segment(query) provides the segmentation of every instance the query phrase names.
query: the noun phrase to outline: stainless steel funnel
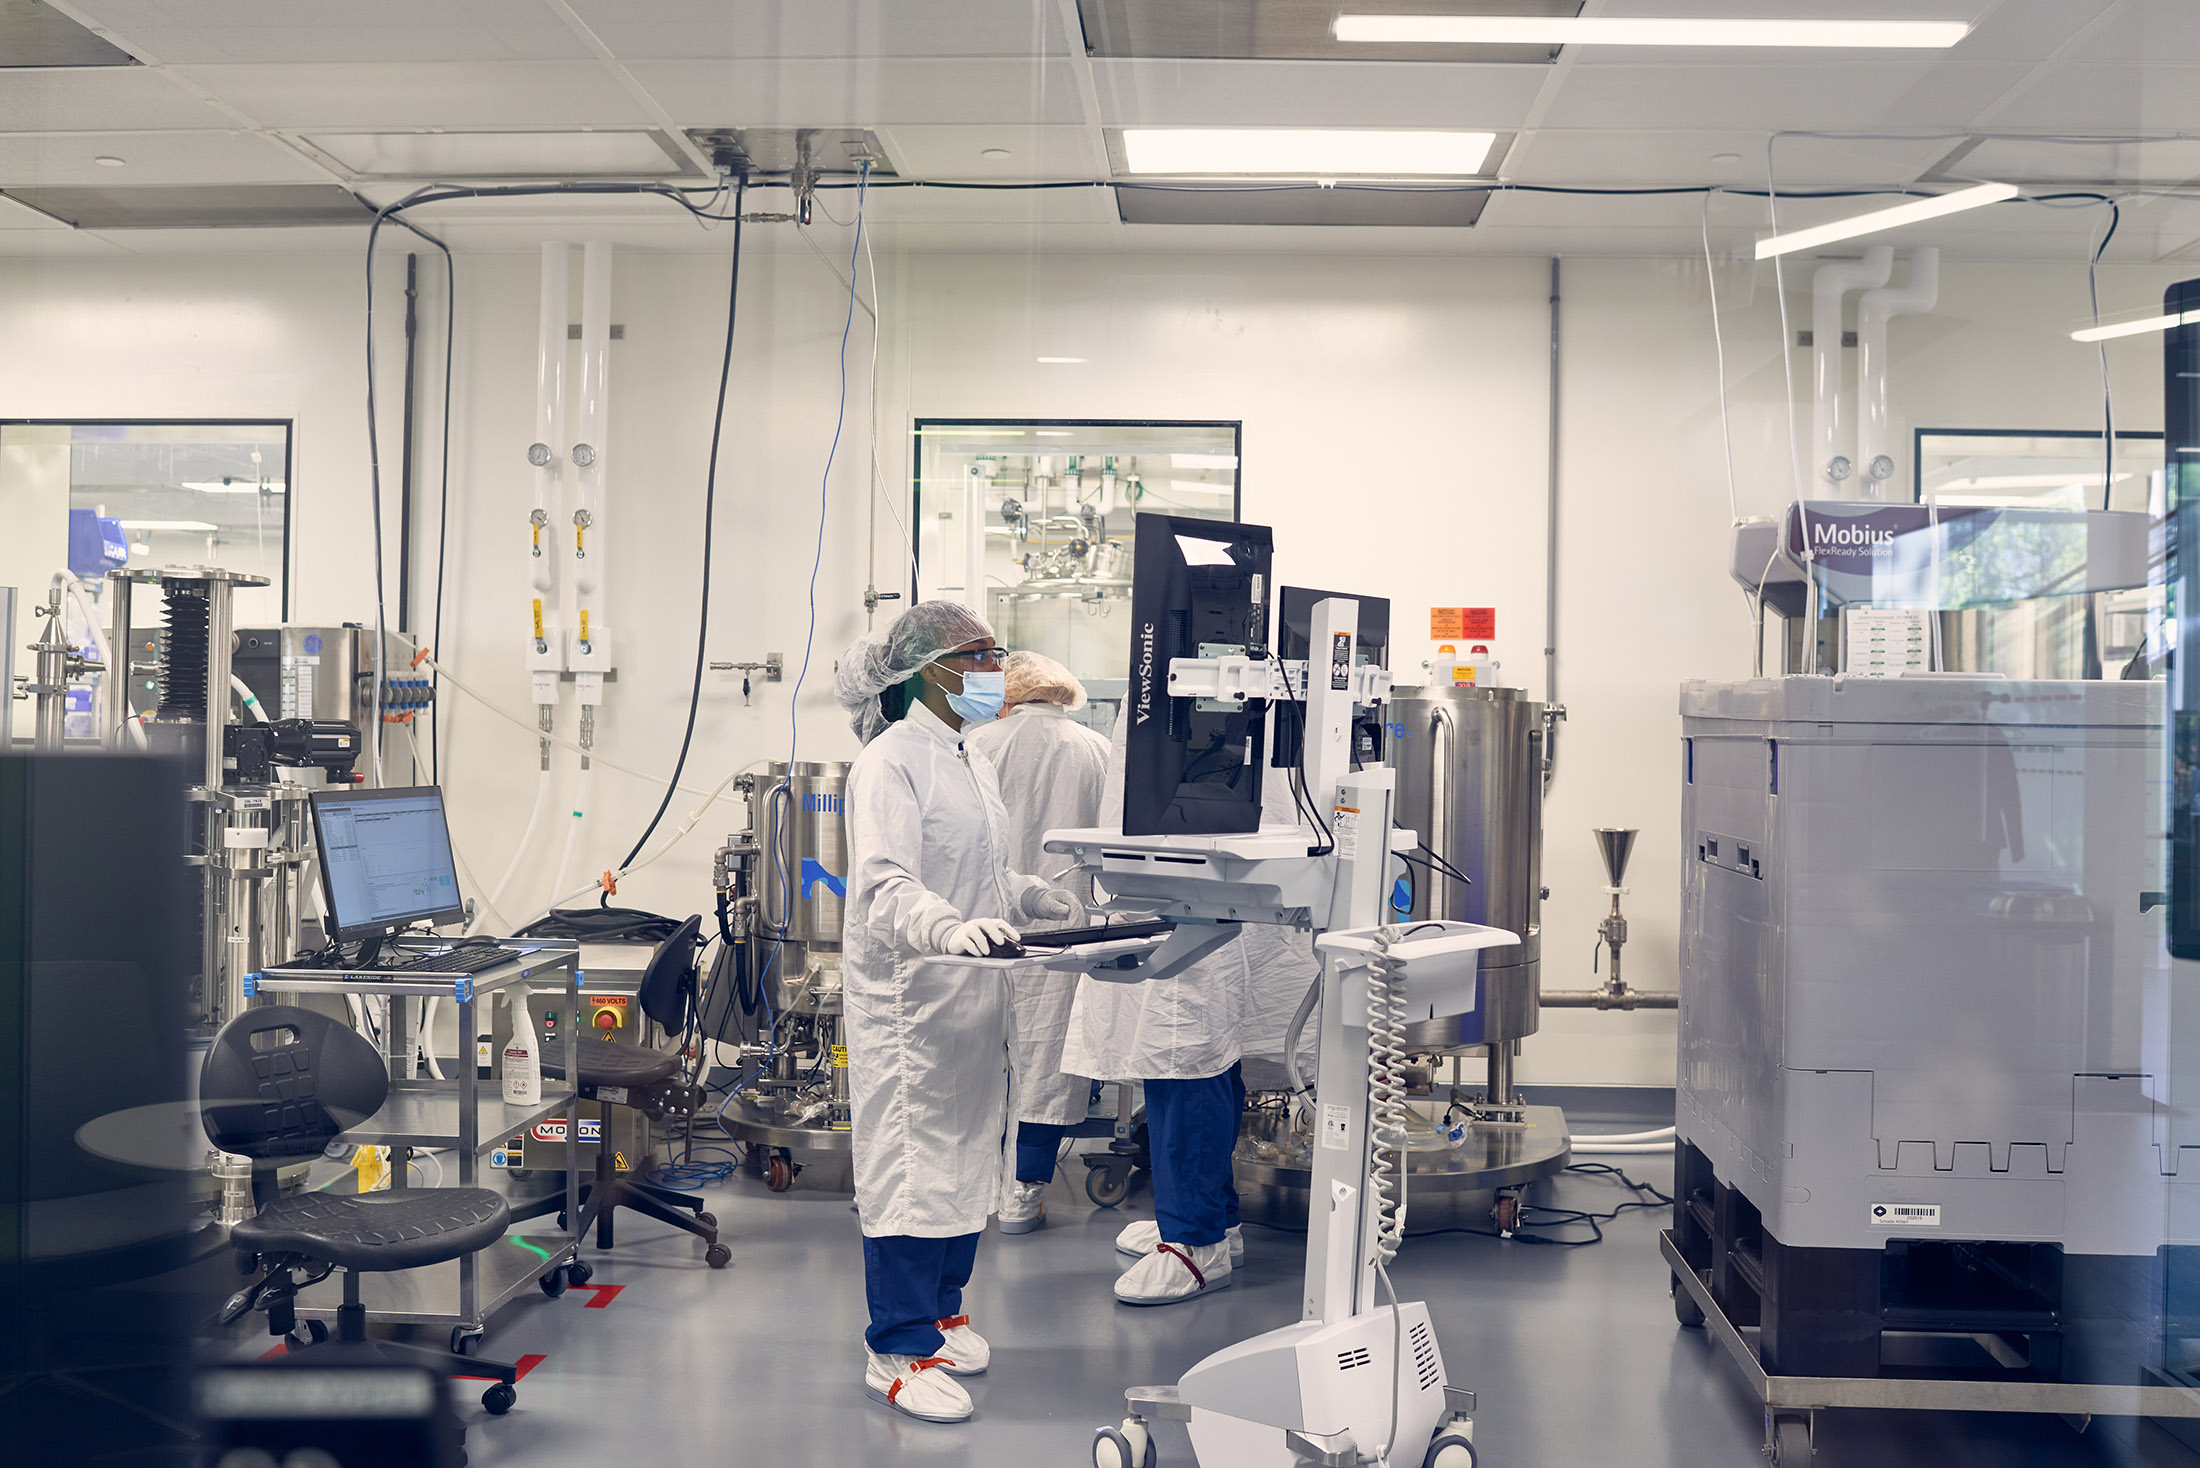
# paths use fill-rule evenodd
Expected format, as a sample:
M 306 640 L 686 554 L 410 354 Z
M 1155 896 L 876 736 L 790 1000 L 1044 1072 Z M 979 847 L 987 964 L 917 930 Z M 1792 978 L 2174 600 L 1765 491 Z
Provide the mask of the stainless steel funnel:
M 1596 839 L 1610 878 L 1609 885 L 1616 888 L 1624 885 L 1624 876 L 1638 830 L 1633 828 L 1595 828 L 1592 833 Z

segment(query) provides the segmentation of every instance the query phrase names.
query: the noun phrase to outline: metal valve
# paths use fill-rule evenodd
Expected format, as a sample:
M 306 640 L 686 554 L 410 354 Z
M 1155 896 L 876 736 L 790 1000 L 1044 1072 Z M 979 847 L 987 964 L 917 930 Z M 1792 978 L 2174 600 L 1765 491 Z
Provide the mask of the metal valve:
M 762 661 L 732 661 L 712 662 L 707 665 L 713 671 L 739 671 L 743 674 L 742 689 L 744 705 L 748 705 L 752 691 L 752 675 L 761 671 L 766 682 L 777 683 L 783 681 L 784 659 L 781 653 L 771 653 Z

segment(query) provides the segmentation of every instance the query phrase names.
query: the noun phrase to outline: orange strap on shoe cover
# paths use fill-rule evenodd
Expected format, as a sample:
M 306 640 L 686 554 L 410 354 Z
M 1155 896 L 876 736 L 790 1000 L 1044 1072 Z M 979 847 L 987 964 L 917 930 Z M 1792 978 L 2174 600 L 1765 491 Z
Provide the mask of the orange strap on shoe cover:
M 965 1314 L 953 1317 L 941 1319 L 935 1322 L 937 1328 L 943 1331 L 969 1326 L 970 1317 Z
M 949 1364 L 948 1358 L 934 1357 L 918 1359 L 912 1362 L 910 1369 L 912 1373 Z M 894 1403 L 907 1379 L 897 1375 L 887 1394 L 887 1400 L 890 1404 Z
M 1193 1275 L 1198 1286 L 1202 1291 L 1207 1287 L 1204 1275 L 1194 1263 L 1188 1254 L 1171 1243 L 1164 1242 L 1158 1245 L 1159 1252 L 1164 1252 L 1178 1258 Z

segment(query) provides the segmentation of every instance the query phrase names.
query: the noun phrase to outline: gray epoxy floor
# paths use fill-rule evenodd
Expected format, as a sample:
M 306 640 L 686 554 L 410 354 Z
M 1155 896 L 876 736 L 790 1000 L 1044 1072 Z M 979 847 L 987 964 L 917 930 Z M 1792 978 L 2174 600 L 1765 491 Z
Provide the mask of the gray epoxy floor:
M 806 1190 L 776 1196 L 742 1175 L 708 1191 L 735 1260 L 724 1272 L 705 1268 L 697 1240 L 624 1215 L 617 1249 L 591 1255 L 597 1284 L 624 1286 L 605 1308 L 588 1308 L 591 1291 L 520 1300 L 490 1324 L 488 1352 L 506 1359 L 541 1353 L 510 1416 L 489 1420 L 466 1394 L 471 1462 L 479 1468 L 687 1468 L 691 1465 L 970 1465 L 974 1468 L 1080 1468 L 1096 1426 L 1120 1417 L 1124 1385 L 1168 1381 L 1213 1348 L 1295 1319 L 1303 1253 L 1299 1236 L 1249 1227 L 1247 1260 L 1231 1289 L 1185 1305 L 1143 1310 L 1117 1306 L 1109 1291 L 1123 1261 L 1110 1242 L 1126 1219 L 1152 1215 L 1143 1187 L 1114 1213 L 1091 1208 L 1077 1167 L 1049 1190 L 1049 1226 L 1027 1237 L 986 1237 L 967 1307 L 996 1352 L 990 1374 L 971 1383 L 979 1412 L 971 1423 L 944 1427 L 909 1421 L 866 1399 L 861 1388 L 863 1302 L 858 1227 L 846 1195 Z M 1457 1235 L 1411 1240 L 1392 1271 L 1403 1295 L 1430 1302 L 1452 1383 L 1480 1392 L 1476 1436 L 1486 1468 L 1685 1467 L 1761 1464 L 1762 1415 L 1705 1334 L 1676 1327 L 1656 1244 L 1662 1213 L 1628 1213 L 1596 1248 L 1556 1249 Z M 1852 1412 L 1821 1416 L 1819 1462 L 1824 1468 L 2145 1464 L 2195 1468 L 2200 1459 L 2150 1425 L 2100 1420 L 2082 1437 L 2057 1418 Z M 1568 1175 L 1544 1196 L 1563 1205 L 1607 1210 L 1623 1195 L 1614 1183 Z M 1192 1454 L 1181 1426 L 1160 1427 L 1163 1468 L 1189 1468 Z M 1654 1179 L 1668 1164 L 1650 1157 L 1635 1175 Z

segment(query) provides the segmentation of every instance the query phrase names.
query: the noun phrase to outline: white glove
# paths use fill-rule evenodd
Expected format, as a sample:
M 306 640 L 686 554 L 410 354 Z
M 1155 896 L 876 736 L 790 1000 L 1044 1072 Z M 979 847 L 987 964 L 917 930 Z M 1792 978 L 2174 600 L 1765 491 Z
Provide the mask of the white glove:
M 939 951 L 948 954 L 980 957 L 987 956 L 993 947 L 1018 943 L 1020 939 L 1019 931 L 1003 920 L 981 918 L 958 923 L 948 929 L 939 939 Z
M 1026 917 L 1042 921 L 1081 921 L 1085 915 L 1084 905 L 1074 894 L 1063 888 L 1047 886 L 1029 888 L 1023 896 L 1023 906 Z

